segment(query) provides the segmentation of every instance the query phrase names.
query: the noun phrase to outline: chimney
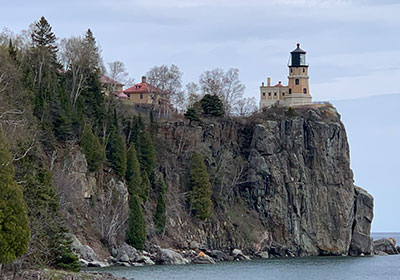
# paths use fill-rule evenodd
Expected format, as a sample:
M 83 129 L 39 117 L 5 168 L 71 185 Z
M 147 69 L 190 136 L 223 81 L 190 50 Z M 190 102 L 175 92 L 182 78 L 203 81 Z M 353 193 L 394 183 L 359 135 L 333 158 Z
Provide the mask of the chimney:
M 277 82 L 280 84 L 278 85 L 281 85 L 281 81 Z
M 146 76 L 142 76 L 142 83 L 146 83 Z
M 270 85 L 271 81 L 271 78 L 269 77 L 267 77 L 267 84 L 268 88 L 271 84 Z
M 264 82 L 262 82 L 262 87 L 264 87 Z

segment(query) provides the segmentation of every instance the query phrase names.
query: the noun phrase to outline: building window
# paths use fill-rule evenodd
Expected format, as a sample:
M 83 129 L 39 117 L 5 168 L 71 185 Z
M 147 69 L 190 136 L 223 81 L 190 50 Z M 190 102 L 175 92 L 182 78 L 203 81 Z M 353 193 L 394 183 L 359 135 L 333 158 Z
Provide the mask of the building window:
M 307 89 L 305 87 L 303 90 L 304 95 L 305 94 L 307 94 Z
M 299 79 L 296 79 L 295 82 L 296 85 L 299 85 Z
M 303 68 L 303 74 L 305 72 L 305 68 Z
M 268 96 L 271 96 L 271 92 L 270 93 L 269 91 Z
M 277 93 L 275 91 L 274 96 L 277 96 Z
M 143 99 L 143 94 L 140 94 L 140 99 Z
M 285 94 L 286 93 L 282 93 L 283 97 Z
M 290 72 L 291 73 L 293 73 L 293 69 L 291 67 Z
M 263 94 L 264 98 L 266 94 L 265 93 L 264 91 Z
M 292 93 L 292 89 L 290 87 L 289 89 L 289 94 L 291 94 Z

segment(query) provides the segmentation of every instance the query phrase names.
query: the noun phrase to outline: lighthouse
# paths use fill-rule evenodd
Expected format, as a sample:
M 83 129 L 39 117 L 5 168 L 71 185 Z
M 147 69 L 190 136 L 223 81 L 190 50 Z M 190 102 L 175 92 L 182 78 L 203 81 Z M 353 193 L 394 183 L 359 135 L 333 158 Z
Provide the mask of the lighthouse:
M 294 105 L 308 104 L 312 103 L 312 98 L 310 94 L 309 85 L 308 66 L 306 62 L 306 52 L 300 48 L 300 44 L 297 44 L 297 48 L 290 53 L 289 69 L 288 82 L 288 94 L 285 100 L 285 104 L 289 106 Z
M 260 108 L 269 107 L 273 105 L 282 106 L 305 105 L 312 104 L 312 98 L 309 87 L 308 65 L 306 62 L 306 52 L 300 48 L 300 44 L 297 44 L 297 48 L 291 52 L 288 66 L 289 70 L 288 80 L 288 84 L 286 87 L 280 80 L 276 85 L 271 85 L 271 80 L 269 76 L 267 79 L 267 86 L 263 82 L 260 88 Z

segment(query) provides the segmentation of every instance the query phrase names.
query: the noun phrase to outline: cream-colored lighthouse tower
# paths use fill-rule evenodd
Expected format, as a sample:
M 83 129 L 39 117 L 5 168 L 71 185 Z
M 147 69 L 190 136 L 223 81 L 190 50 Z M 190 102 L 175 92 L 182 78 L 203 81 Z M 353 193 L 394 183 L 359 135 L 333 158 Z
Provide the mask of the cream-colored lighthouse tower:
M 289 69 L 288 82 L 287 86 L 283 85 L 280 81 L 275 85 L 271 85 L 271 80 L 269 76 L 267 79 L 267 86 L 263 82 L 260 88 L 260 108 L 269 107 L 273 105 L 278 106 L 307 105 L 312 104 L 312 98 L 310 94 L 309 85 L 308 66 L 306 63 L 306 52 L 300 48 L 300 44 L 297 44 L 297 48 L 290 53 L 290 60 L 288 65 Z
M 309 85 L 308 66 L 306 63 L 306 52 L 300 48 L 300 44 L 297 44 L 297 48 L 291 52 L 290 62 L 288 66 L 289 68 L 288 85 L 288 94 L 285 99 L 285 105 L 295 105 L 308 104 L 312 103 L 312 98 L 310 94 Z

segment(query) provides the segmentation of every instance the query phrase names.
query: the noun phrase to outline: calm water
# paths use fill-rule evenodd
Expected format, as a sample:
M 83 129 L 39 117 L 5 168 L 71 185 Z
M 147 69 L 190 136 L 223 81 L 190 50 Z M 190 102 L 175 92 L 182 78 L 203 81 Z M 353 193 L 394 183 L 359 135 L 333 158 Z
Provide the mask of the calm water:
M 320 279 L 330 280 L 353 279 L 400 279 L 400 255 L 380 257 L 378 256 L 370 257 L 314 257 L 281 259 L 256 260 L 245 262 L 224 262 L 213 265 L 179 265 L 135 267 L 113 267 L 102 269 L 96 269 L 96 271 L 107 271 L 119 277 L 125 277 L 129 279 L 142 280 L 154 279 L 159 280 L 167 279 L 186 280 L 213 279 L 227 280 L 268 279 L 280 280 L 289 279 L 307 280 Z M 379 233 L 372 234 L 375 240 L 384 237 L 393 237 L 400 240 L 400 233 L 391 234 Z

